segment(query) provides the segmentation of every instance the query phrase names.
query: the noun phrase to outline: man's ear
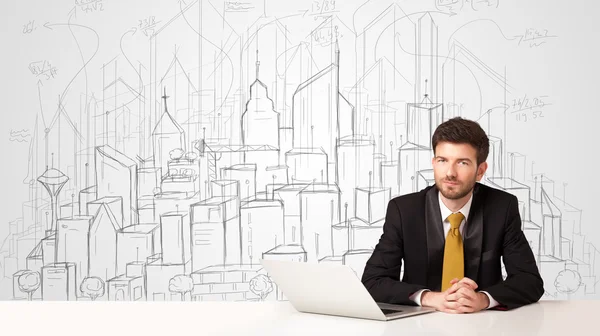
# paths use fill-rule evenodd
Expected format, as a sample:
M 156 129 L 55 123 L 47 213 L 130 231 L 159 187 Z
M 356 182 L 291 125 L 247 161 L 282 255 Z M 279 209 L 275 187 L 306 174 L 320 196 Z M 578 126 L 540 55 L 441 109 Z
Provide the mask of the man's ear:
M 488 166 L 487 162 L 484 162 L 480 163 L 477 169 L 477 175 L 476 177 L 477 181 L 480 181 L 487 170 Z

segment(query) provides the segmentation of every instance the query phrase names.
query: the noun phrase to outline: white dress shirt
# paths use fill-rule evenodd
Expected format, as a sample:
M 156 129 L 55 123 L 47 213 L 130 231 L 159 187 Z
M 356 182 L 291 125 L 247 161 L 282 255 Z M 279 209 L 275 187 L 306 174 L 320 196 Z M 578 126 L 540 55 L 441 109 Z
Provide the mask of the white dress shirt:
M 453 213 L 443 202 L 441 198 L 441 193 L 438 192 L 438 196 L 442 220 L 443 218 L 444 237 L 447 237 L 449 231 L 451 227 L 450 223 L 447 219 L 449 215 Z M 473 194 L 471 194 L 470 198 L 464 206 L 458 211 L 464 215 L 464 218 L 459 227 L 459 232 L 463 238 L 464 227 L 467 222 L 468 217 L 473 197 Z M 418 291 L 409 297 L 412 300 L 419 305 L 421 305 L 421 296 L 424 291 L 428 291 L 428 289 L 424 289 Z M 480 291 L 487 295 L 490 303 L 487 308 L 492 308 L 500 304 L 495 300 L 492 297 L 489 293 L 485 291 Z

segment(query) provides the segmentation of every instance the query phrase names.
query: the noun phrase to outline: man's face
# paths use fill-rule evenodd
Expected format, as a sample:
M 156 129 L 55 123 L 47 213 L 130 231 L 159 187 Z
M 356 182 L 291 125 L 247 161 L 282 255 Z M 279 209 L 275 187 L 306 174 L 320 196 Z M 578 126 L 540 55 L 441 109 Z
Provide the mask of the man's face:
M 477 152 L 475 148 L 469 144 L 458 144 L 446 142 L 439 142 L 435 149 L 435 155 L 432 161 L 435 181 L 437 187 L 445 198 L 455 200 L 460 199 L 468 195 L 473 188 L 476 182 L 481 180 L 487 168 L 487 163 L 484 162 L 477 166 Z

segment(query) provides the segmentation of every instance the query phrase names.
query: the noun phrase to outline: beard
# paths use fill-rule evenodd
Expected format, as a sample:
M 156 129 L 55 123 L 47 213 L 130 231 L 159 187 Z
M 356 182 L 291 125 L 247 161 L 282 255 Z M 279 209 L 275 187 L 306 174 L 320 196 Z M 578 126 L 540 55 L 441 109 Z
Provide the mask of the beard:
M 436 183 L 436 185 L 441 194 L 447 199 L 454 200 L 460 199 L 468 195 L 474 187 L 476 182 L 476 177 L 471 181 L 464 182 L 460 182 L 455 179 L 449 179 L 445 177 L 440 179 Z M 444 184 L 445 181 L 449 182 L 460 183 L 454 186 L 449 186 Z

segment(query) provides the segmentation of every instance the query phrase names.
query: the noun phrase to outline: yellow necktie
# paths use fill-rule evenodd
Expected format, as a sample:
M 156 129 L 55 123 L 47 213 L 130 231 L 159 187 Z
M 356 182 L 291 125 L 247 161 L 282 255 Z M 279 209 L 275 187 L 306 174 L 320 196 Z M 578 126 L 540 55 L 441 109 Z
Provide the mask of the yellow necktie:
M 443 265 L 442 286 L 441 285 L 442 291 L 444 291 L 451 286 L 450 281 L 455 278 L 461 280 L 464 276 L 464 257 L 462 236 L 459 231 L 459 227 L 464 217 L 463 213 L 454 213 L 449 216 L 448 217 L 451 227 L 446 238 L 445 244 Z

